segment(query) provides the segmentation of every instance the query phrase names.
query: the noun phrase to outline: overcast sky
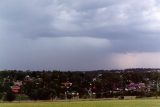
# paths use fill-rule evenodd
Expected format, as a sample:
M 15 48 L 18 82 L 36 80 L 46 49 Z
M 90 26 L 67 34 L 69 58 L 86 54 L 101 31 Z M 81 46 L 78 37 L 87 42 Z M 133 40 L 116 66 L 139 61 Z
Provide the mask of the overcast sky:
M 155 68 L 160 68 L 160 0 L 0 0 L 0 69 L 35 70 L 85 70 L 108 69 L 115 69 L 136 68 L 140 67 Z

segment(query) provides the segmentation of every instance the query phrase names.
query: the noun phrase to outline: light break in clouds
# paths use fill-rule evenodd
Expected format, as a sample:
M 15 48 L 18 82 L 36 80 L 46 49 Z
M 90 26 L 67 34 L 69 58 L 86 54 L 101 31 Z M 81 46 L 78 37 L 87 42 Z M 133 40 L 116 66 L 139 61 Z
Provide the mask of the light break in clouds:
M 0 3 L 0 69 L 17 69 L 28 70 L 26 69 L 35 70 L 50 70 L 54 69 L 61 70 L 82 70 L 105 69 L 119 69 L 141 67 L 154 67 L 159 68 L 160 66 L 160 16 L 160 4 L 159 0 L 89 0 L 1 0 Z

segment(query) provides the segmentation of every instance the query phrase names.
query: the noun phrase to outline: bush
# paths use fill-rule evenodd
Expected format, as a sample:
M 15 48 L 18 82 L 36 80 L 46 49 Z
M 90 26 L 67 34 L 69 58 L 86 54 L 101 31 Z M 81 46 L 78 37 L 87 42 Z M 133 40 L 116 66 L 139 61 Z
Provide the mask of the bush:
M 0 99 L 2 99 L 3 95 L 3 93 L 0 93 Z
M 12 101 L 16 99 L 16 98 L 15 94 L 10 91 L 9 91 L 5 94 L 4 99 L 6 101 Z
M 29 96 L 28 96 L 24 94 L 21 94 L 16 96 L 16 100 L 29 100 Z
M 48 89 L 44 88 L 40 88 L 39 90 L 38 88 L 38 99 L 41 100 L 49 100 L 50 98 L 50 93 Z
M 84 96 L 83 94 L 81 98 L 84 99 L 90 98 L 91 97 L 87 94 L 84 94 Z
M 31 91 L 29 97 L 31 98 L 29 99 L 36 100 L 49 100 L 50 98 L 50 93 L 48 89 L 44 88 L 38 88 L 40 89 L 35 89 Z
M 118 98 L 121 100 L 125 99 L 124 98 L 124 96 L 122 95 Z

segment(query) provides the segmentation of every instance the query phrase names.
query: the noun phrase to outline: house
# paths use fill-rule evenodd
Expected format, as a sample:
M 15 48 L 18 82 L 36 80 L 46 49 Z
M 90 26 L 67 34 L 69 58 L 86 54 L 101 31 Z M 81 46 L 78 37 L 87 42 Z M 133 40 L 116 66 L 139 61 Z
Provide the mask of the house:
M 66 82 L 62 82 L 61 84 L 61 88 L 70 88 L 68 87 L 72 86 L 72 83 L 68 81 Z
M 11 86 L 11 91 L 16 94 L 20 93 L 20 91 L 21 87 L 19 86 Z
M 141 83 L 135 83 L 131 82 L 128 86 L 127 89 L 128 87 L 128 91 L 145 91 L 147 87 L 146 87 L 145 83 L 139 82 Z
M 11 91 L 16 94 L 20 93 L 21 88 L 22 84 L 22 81 L 17 81 L 19 80 L 13 82 L 13 86 L 11 86 Z

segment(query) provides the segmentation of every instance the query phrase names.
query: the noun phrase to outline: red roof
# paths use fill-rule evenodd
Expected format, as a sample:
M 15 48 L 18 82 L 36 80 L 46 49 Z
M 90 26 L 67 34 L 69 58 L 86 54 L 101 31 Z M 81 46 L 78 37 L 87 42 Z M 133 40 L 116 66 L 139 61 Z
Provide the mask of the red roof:
M 11 88 L 12 92 L 17 93 L 20 91 L 20 86 L 11 86 Z

